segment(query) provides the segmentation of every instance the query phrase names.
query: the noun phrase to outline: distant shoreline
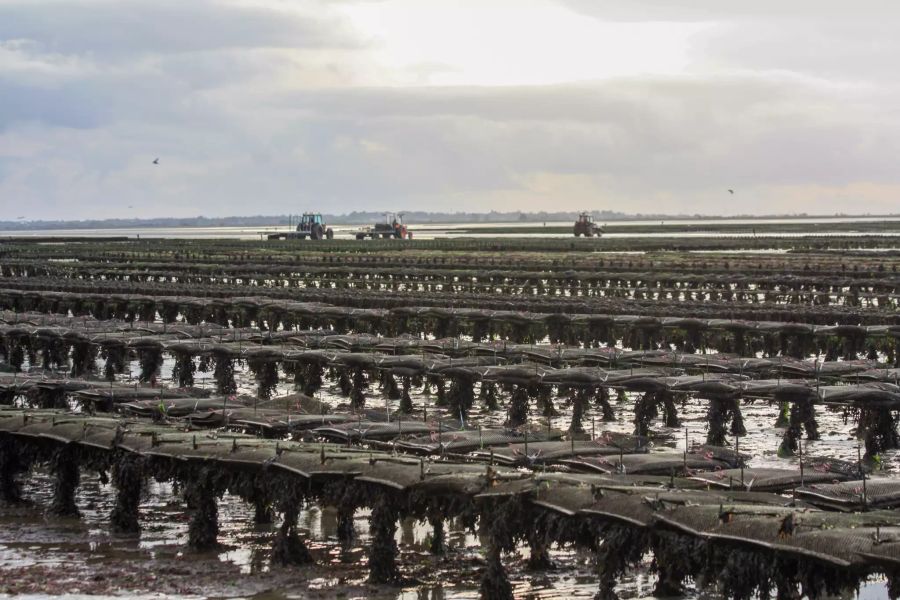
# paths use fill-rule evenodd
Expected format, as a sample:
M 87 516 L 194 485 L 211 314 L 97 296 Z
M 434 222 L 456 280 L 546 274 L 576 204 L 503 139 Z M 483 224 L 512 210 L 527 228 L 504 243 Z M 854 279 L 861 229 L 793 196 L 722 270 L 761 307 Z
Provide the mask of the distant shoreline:
M 831 232 L 864 233 L 900 232 L 900 220 L 890 220 L 879 219 L 868 221 L 788 222 L 758 221 L 735 223 L 701 223 L 646 221 L 639 223 L 620 224 L 613 221 L 603 225 L 603 232 L 608 234 L 623 233 L 633 234 L 688 233 L 744 234 L 783 233 L 827 233 Z M 481 235 L 518 233 L 525 234 L 553 234 L 572 233 L 573 226 L 547 225 L 546 226 L 526 224 L 522 226 L 495 227 L 487 226 L 475 228 L 464 226 L 454 227 L 446 230 L 457 234 L 476 234 Z
M 225 217 L 123 219 L 73 220 L 58 221 L 32 220 L 0 221 L 0 231 L 11 232 L 116 229 L 199 228 L 226 227 L 287 227 L 290 221 L 296 222 L 296 216 L 277 215 L 271 216 Z M 599 223 L 636 222 L 651 224 L 659 222 L 672 226 L 686 222 L 727 221 L 752 221 L 756 222 L 825 220 L 833 222 L 882 223 L 886 220 L 900 220 L 900 214 L 870 215 L 829 214 L 815 215 L 804 214 L 770 215 L 633 215 L 608 211 L 594 211 L 594 218 Z M 431 213 L 410 211 L 405 213 L 405 220 L 409 223 L 419 225 L 453 225 L 456 230 L 469 226 L 488 227 L 493 224 L 505 231 L 519 227 L 540 227 L 541 222 L 557 224 L 575 221 L 578 212 L 533 213 Z M 370 213 L 351 213 L 343 215 L 324 215 L 329 224 L 346 226 L 371 224 L 382 221 L 384 213 L 374 211 Z

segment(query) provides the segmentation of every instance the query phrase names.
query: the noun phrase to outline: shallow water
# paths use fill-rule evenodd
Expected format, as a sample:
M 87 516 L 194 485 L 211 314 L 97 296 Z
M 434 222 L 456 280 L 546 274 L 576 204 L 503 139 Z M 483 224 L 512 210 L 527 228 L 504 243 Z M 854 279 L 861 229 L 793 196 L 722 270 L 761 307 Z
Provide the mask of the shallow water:
M 28 507 L 0 508 L 0 599 L 14 593 L 26 597 L 109 598 L 124 595 L 154 593 L 144 597 L 253 598 L 257 600 L 286 600 L 290 598 L 458 599 L 477 598 L 481 566 L 481 540 L 454 523 L 447 523 L 449 553 L 447 559 L 436 559 L 428 553 L 429 524 L 403 520 L 396 533 L 402 554 L 397 563 L 409 583 L 399 588 L 367 586 L 368 511 L 360 510 L 355 515 L 356 538 L 352 547 L 342 548 L 336 537 L 335 510 L 308 506 L 300 513 L 300 527 L 318 564 L 313 567 L 283 569 L 269 567 L 270 543 L 277 526 L 253 526 L 253 507 L 227 494 L 219 504 L 221 550 L 197 555 L 186 550 L 189 512 L 170 484 L 151 483 L 141 504 L 141 536 L 115 536 L 108 532 L 108 516 L 115 500 L 111 486 L 102 486 L 94 474 L 83 473 L 78 495 L 81 520 L 44 518 L 52 493 L 52 477 L 40 471 L 27 478 L 25 494 L 34 503 Z M 516 555 L 504 560 L 517 598 L 592 598 L 598 585 L 591 553 L 555 548 L 550 553 L 558 568 L 542 574 L 525 571 L 528 548 L 521 548 Z M 752 455 L 752 467 L 797 465 L 798 458 L 779 458 L 776 453 L 783 431 L 774 427 L 778 407 L 765 402 L 742 405 L 748 435 L 740 438 L 740 451 Z M 858 448 L 853 421 L 844 422 L 843 414 L 816 407 L 821 440 L 804 444 L 806 454 L 856 461 Z M 664 428 L 660 420 L 654 424 L 654 451 L 681 451 L 687 443 L 702 443 L 706 436 L 706 402 L 692 399 L 679 407 L 682 428 Z M 583 426 L 596 436 L 605 430 L 631 433 L 635 395 L 626 402 L 612 401 L 617 421 L 603 424 L 595 412 L 589 412 Z M 618 584 L 621 598 L 649 598 L 655 582 L 649 570 L 649 558 Z M 572 415 L 568 399 L 553 398 L 560 415 L 548 422 L 552 428 L 567 429 Z M 470 424 L 499 425 L 506 418 L 503 409 L 488 414 L 475 405 Z M 416 408 L 427 407 L 430 416 L 444 413 L 434 405 L 434 397 L 414 387 L 411 394 Z M 374 384 L 369 391 L 367 406 L 393 412 L 398 402 L 385 400 Z M 241 393 L 255 394 L 255 384 L 245 367 L 235 372 Z M 319 396 L 335 405 L 346 404 L 333 383 L 327 381 Z M 884 598 L 884 583 L 874 582 L 862 589 L 859 598 Z M 891 451 L 883 457 L 884 469 L 894 474 L 900 469 L 900 454 Z M 210 373 L 196 372 L 196 386 L 213 388 Z M 276 392 L 279 396 L 293 392 L 292 385 L 283 375 Z M 689 600 L 717 596 L 690 589 L 686 596 Z M 173 361 L 165 361 L 160 380 L 169 380 Z M 140 369 L 136 361 L 130 364 L 131 377 L 136 378 Z M 548 425 L 546 418 L 533 416 L 534 424 Z
M 43 510 L 52 496 L 52 478 L 44 472 L 30 476 L 24 492 L 33 505 L 0 510 L 0 592 L 43 592 L 33 597 L 86 593 L 105 598 L 122 593 L 158 591 L 170 595 L 202 597 L 316 598 L 363 597 L 380 599 L 409 598 L 478 598 L 477 570 L 480 563 L 480 539 L 448 523 L 448 559 L 435 559 L 428 554 L 427 540 L 431 527 L 406 519 L 398 526 L 397 541 L 401 545 L 400 570 L 411 583 L 399 588 L 367 586 L 366 547 L 368 540 L 368 512 L 360 509 L 355 516 L 356 538 L 352 547 L 342 548 L 336 537 L 336 512 L 307 506 L 301 513 L 299 523 L 318 565 L 310 568 L 276 569 L 269 566 L 269 543 L 277 525 L 254 526 L 252 509 L 238 498 L 226 494 L 219 504 L 221 550 L 209 553 L 186 552 L 188 512 L 169 484 L 150 483 L 141 505 L 142 533 L 138 536 L 117 536 L 107 533 L 106 521 L 113 504 L 113 491 L 92 476 L 84 476 L 77 496 L 82 519 L 46 519 Z M 568 551 L 553 552 L 559 570 L 535 577 L 522 572 L 522 557 L 508 561 L 518 595 L 535 598 L 563 597 L 591 597 L 595 590 L 589 555 Z

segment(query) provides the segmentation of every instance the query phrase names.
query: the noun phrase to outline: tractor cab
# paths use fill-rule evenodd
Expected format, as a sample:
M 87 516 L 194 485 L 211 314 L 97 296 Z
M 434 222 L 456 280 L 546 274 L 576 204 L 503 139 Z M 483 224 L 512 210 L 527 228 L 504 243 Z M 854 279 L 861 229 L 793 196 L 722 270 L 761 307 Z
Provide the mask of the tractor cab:
M 324 227 L 324 222 L 320 213 L 304 213 L 301 218 L 296 228 L 297 231 L 309 232 L 313 230 L 314 226 L 317 225 Z
M 408 230 L 406 225 L 403 222 L 403 213 L 386 213 L 386 224 L 388 224 L 393 234 L 393 237 L 397 239 L 412 239 L 412 233 Z
M 393 232 L 403 227 L 403 213 L 385 213 L 385 220 L 384 224 L 389 227 Z

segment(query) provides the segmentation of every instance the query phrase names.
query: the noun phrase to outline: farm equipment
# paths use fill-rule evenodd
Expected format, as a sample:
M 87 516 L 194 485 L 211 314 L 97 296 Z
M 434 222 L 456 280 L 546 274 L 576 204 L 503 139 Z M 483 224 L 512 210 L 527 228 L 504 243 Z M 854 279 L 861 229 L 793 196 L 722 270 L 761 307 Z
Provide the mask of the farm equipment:
M 388 239 L 392 238 L 397 239 L 413 239 L 413 234 L 402 221 L 403 213 L 385 213 L 385 218 L 384 222 L 375 224 L 374 227 L 364 228 L 357 231 L 355 235 L 357 240 L 363 240 L 366 238 L 375 239 L 379 238 Z
M 602 228 L 598 226 L 594 223 L 592 215 L 586 212 L 581 212 L 574 225 L 574 234 L 576 238 L 583 235 L 586 237 L 600 237 L 602 234 Z
M 297 225 L 295 231 L 274 233 L 268 234 L 268 239 L 272 240 L 277 239 L 305 239 L 308 237 L 313 240 L 332 239 L 334 235 L 333 230 L 327 226 L 320 213 L 304 213 Z

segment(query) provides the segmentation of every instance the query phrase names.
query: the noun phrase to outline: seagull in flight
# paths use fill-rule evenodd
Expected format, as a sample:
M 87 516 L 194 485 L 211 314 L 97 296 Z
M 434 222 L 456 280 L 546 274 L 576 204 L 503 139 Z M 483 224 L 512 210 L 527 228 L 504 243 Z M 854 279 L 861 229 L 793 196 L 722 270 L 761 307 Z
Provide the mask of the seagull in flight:
M 154 165 L 158 165 L 159 163 L 159 158 L 155 158 L 153 162 Z

